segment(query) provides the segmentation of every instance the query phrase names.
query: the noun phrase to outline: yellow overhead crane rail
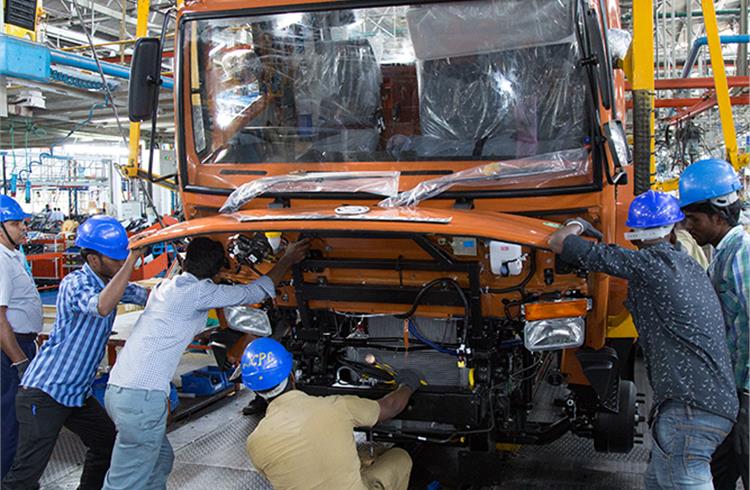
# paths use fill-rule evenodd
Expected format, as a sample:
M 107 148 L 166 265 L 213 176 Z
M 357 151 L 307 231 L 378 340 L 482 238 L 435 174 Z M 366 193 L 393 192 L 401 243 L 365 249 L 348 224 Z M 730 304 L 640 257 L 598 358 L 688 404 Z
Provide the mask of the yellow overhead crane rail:
M 643 169 L 648 168 L 648 172 L 636 172 L 635 183 L 636 194 L 652 188 L 663 191 L 677 191 L 678 178 L 662 182 L 656 182 L 654 122 L 654 107 L 655 85 L 654 77 L 653 0 L 633 0 L 633 40 L 623 64 L 626 75 L 632 86 L 633 102 L 634 147 L 633 162 L 635 167 Z M 726 151 L 726 159 L 739 171 L 750 163 L 750 155 L 739 155 L 738 147 L 724 62 L 722 54 L 715 7 L 712 0 L 701 0 L 704 23 L 712 67 L 715 88 Z

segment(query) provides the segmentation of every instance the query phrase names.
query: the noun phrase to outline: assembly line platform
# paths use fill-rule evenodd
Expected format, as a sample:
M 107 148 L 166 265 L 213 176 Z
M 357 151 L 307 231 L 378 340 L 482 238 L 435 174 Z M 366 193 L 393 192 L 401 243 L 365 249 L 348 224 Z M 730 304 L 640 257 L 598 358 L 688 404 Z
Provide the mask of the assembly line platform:
M 252 396 L 248 391 L 242 391 L 213 406 L 212 411 L 188 421 L 174 425 L 168 436 L 175 451 L 175 464 L 168 483 L 168 489 L 199 490 L 210 488 L 217 490 L 271 489 L 270 485 L 253 468 L 245 452 L 245 440 L 258 423 L 260 417 L 244 417 L 241 412 Z M 545 446 L 527 446 L 503 459 L 496 467 L 501 484 L 486 488 L 511 489 L 643 489 L 642 475 L 646 467 L 648 456 L 648 437 L 645 444 L 637 445 L 629 454 L 603 454 L 595 452 L 591 441 L 568 434 L 556 442 Z M 64 429 L 42 481 L 42 490 L 64 490 L 76 488 L 83 460 L 84 448 L 73 434 Z M 420 482 L 413 487 L 423 489 L 447 468 L 453 459 L 449 449 L 423 449 L 417 454 L 415 462 L 415 479 Z

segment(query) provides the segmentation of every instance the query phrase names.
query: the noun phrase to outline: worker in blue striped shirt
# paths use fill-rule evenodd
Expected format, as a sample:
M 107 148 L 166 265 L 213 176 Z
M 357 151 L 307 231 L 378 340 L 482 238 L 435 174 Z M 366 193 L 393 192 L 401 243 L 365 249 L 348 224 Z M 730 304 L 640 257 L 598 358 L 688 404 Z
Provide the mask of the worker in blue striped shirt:
M 142 252 L 128 250 L 127 234 L 122 225 L 113 218 L 105 216 L 94 216 L 80 226 L 76 240 L 85 263 L 81 269 L 66 276 L 60 284 L 55 324 L 49 338 L 25 372 L 16 400 L 16 408 L 19 425 L 19 443 L 11 469 L 2 482 L 2 489 L 36 489 L 54 448 L 60 430 L 65 426 L 80 437 L 87 449 L 79 490 L 100 489 L 109 466 L 116 433 L 114 424 L 92 394 L 91 386 L 104 353 L 115 318 L 117 305 L 121 302 L 145 305 L 148 295 L 148 290 L 127 282 Z
M 739 197 L 739 191 L 742 187 L 739 176 L 727 161 L 715 159 L 709 159 L 696 162 L 686 168 L 679 179 L 680 205 L 686 216 L 687 229 L 701 246 L 711 244 L 716 248 L 708 270 L 709 275 L 720 300 L 726 331 L 726 338 L 733 367 L 736 386 L 740 402 L 740 412 L 732 432 L 714 454 L 712 460 L 713 485 L 718 490 L 735 490 L 738 478 L 742 480 L 745 489 L 749 490 L 750 456 L 750 356 L 750 236 L 739 223 L 742 204 Z

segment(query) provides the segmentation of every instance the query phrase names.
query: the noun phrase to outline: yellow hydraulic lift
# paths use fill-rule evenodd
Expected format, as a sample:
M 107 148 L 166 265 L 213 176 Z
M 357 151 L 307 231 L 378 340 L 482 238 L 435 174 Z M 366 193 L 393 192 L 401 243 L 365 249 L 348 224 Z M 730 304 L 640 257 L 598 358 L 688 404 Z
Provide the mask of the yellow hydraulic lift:
M 667 191 L 677 190 L 677 179 L 663 182 L 655 182 L 654 123 L 654 44 L 653 40 L 654 24 L 653 0 L 633 0 L 633 40 L 623 66 L 627 77 L 632 84 L 634 141 L 633 161 L 635 169 L 635 193 L 641 193 L 651 188 Z M 715 8 L 712 0 L 701 0 L 717 99 L 725 144 L 727 160 L 738 170 L 749 164 L 750 155 L 739 155 L 735 129 L 724 62 L 722 54 Z

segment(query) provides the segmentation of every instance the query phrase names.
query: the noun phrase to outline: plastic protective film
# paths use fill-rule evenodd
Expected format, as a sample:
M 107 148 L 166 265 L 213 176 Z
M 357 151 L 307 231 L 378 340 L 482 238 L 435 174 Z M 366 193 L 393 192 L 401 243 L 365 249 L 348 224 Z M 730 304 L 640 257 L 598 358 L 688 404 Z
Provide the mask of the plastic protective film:
M 627 30 L 612 28 L 607 30 L 608 36 L 608 41 L 610 56 L 614 59 L 624 60 L 628 50 L 632 41 L 632 35 Z
M 484 0 L 345 9 L 324 10 L 312 12 L 190 21 L 187 47 L 197 61 L 191 81 L 201 91 L 192 98 L 195 146 L 203 163 L 336 162 L 512 159 L 582 147 L 587 136 L 587 82 L 574 29 L 575 0 Z
M 553 180 L 563 177 L 569 177 L 587 175 L 590 169 L 588 151 L 584 149 L 576 149 L 535 156 L 516 160 L 500 161 L 466 169 L 453 174 L 425 181 L 420 183 L 412 189 L 381 201 L 378 206 L 385 207 L 416 206 L 422 201 L 436 196 L 454 186 L 478 186 L 518 184 L 530 187 L 540 187 Z
M 407 13 L 407 21 L 416 57 L 422 61 L 488 53 L 553 44 L 574 42 L 574 29 L 572 5 L 571 0 L 503 0 L 487 1 L 483 0 L 411 7 Z
M 575 39 L 572 1 L 530 1 L 472 2 L 444 5 L 440 4 L 409 9 L 407 18 L 417 60 L 420 95 L 420 116 L 422 136 L 401 144 L 399 151 L 410 150 L 419 155 L 434 157 L 469 155 L 491 158 L 518 158 L 582 146 L 583 137 L 587 134 L 584 114 L 586 105 L 584 73 L 579 63 L 580 55 Z
M 394 196 L 398 193 L 400 172 L 394 171 L 389 172 L 363 171 L 361 172 L 328 172 L 291 174 L 261 178 L 244 184 L 239 187 L 232 192 L 220 210 L 221 213 L 234 213 L 254 198 L 265 193 L 318 192 L 366 193 L 385 196 Z
M 356 21 L 353 11 L 342 11 L 338 16 L 333 12 L 302 14 L 285 14 L 253 18 L 253 30 L 243 25 L 222 27 L 217 26 L 202 36 L 203 44 L 219 46 L 220 63 L 214 60 L 210 66 L 213 71 L 207 78 L 215 85 L 216 101 L 214 113 L 208 116 L 213 127 L 211 152 L 204 162 L 260 163 L 270 161 L 294 161 L 305 162 L 362 160 L 377 149 L 380 135 L 379 116 L 382 79 L 381 69 L 368 39 L 347 37 L 338 33 Z M 253 49 L 245 49 L 242 44 L 232 44 L 225 41 L 232 29 L 239 31 L 246 30 L 245 36 L 252 41 Z M 337 31 L 335 39 L 319 39 L 313 33 L 325 27 Z
M 375 222 L 400 222 L 415 223 L 448 224 L 453 220 L 451 216 L 438 216 L 421 213 L 416 209 L 409 208 L 379 209 L 369 210 L 365 211 L 360 214 L 342 214 L 336 211 L 299 211 L 289 214 L 272 213 L 264 215 L 258 214 L 244 214 L 238 213 L 232 216 L 239 222 L 258 222 L 267 221 L 271 222 L 290 221 L 352 221 Z

